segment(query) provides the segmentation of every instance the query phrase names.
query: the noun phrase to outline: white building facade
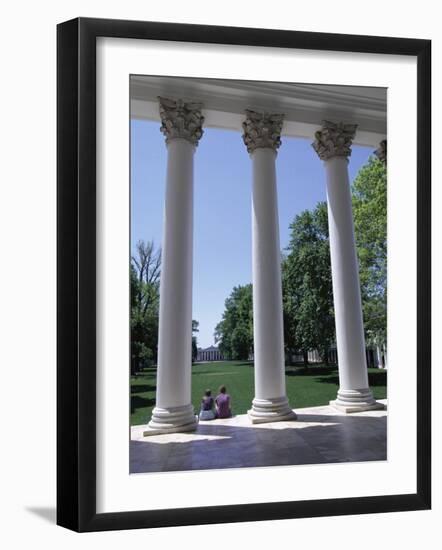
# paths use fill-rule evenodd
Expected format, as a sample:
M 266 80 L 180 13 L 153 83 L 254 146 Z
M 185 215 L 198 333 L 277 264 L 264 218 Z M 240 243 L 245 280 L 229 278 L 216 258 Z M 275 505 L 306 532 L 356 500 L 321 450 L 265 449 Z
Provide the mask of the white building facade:
M 131 117 L 159 120 L 168 152 L 164 217 L 162 274 L 161 278 L 157 390 L 156 403 L 146 434 L 196 430 L 197 421 L 191 402 L 192 250 L 193 242 L 193 167 L 198 144 L 203 137 L 205 125 L 240 130 L 238 146 L 244 148 L 252 164 L 252 278 L 253 286 L 255 395 L 248 414 L 252 423 L 295 420 L 296 416 L 286 396 L 285 378 L 280 252 L 277 197 L 276 158 L 285 136 L 309 137 L 320 161 L 323 165 L 328 208 L 332 277 L 336 326 L 337 353 L 339 358 L 339 391 L 332 405 L 347 413 L 383 407 L 375 401 L 369 388 L 358 267 L 355 244 L 348 165 L 353 143 L 373 146 L 386 163 L 386 92 L 382 89 L 303 85 L 283 83 L 266 83 L 158 77 L 133 77 L 131 84 Z M 296 186 L 296 166 L 293 166 L 294 182 Z
M 217 346 L 210 346 L 206 348 L 198 348 L 197 353 L 196 361 L 199 362 L 222 361 L 224 357 L 222 353 Z

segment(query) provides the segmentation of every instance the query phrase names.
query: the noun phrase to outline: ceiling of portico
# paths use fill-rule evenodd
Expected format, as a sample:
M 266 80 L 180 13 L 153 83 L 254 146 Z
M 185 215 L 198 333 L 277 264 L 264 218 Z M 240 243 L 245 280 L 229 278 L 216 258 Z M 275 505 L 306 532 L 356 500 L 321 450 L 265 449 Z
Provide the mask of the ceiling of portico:
M 282 135 L 308 138 L 313 139 L 315 130 L 319 129 L 323 120 L 330 120 L 336 122 L 354 123 L 359 125 L 354 143 L 376 147 L 386 136 L 387 108 L 387 88 L 340 86 L 276 82 L 266 82 L 154 76 L 131 76 L 131 117 L 159 121 L 158 96 L 201 102 L 206 126 L 226 128 L 240 131 L 245 109 L 285 114 Z

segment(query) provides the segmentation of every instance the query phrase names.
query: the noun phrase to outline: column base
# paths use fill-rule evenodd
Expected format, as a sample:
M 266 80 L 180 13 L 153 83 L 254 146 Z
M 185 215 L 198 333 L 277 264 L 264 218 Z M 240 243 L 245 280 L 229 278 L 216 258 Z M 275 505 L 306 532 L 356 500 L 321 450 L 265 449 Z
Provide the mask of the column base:
M 252 424 L 296 420 L 297 417 L 295 413 L 290 407 L 286 396 L 278 398 L 261 399 L 253 398 L 252 407 L 247 413 Z
M 147 426 L 147 428 L 143 433 L 144 436 L 172 433 L 185 432 L 191 432 L 196 430 L 198 425 L 198 417 L 194 413 L 193 406 L 190 404 L 185 406 L 164 408 L 156 407 L 153 410 L 151 419 Z
M 346 413 L 361 412 L 371 410 L 382 410 L 386 407 L 381 403 L 377 402 L 374 398 L 369 388 L 364 389 L 348 390 L 338 390 L 337 399 L 329 402 L 331 406 L 340 411 Z

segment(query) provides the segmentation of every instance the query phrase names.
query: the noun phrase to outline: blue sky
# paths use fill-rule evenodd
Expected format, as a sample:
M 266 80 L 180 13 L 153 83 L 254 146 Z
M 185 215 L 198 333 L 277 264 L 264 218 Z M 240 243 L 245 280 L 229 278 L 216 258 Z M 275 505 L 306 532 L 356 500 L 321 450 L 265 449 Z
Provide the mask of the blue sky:
M 224 308 L 224 302 L 235 285 L 251 283 L 251 162 L 239 132 L 217 129 L 206 128 L 195 155 L 194 237 L 193 318 L 199 321 L 198 345 L 206 347 L 212 344 L 214 327 L 221 319 Z M 133 120 L 131 124 L 131 244 L 132 250 L 139 239 L 153 240 L 157 247 L 161 246 L 167 151 L 159 123 L 147 121 Z M 289 241 L 289 225 L 297 213 L 315 207 L 318 201 L 325 200 L 325 177 L 322 163 L 313 150 L 309 140 L 284 137 L 276 160 L 281 247 L 285 248 Z M 350 159 L 349 168 L 351 181 L 373 152 L 371 148 L 354 146 Z

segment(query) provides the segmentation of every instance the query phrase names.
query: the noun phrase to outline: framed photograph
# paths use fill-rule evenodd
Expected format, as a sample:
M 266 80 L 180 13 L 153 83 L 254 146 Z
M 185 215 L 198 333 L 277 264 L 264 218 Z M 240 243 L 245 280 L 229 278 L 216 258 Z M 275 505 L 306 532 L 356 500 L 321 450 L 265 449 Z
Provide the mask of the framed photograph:
M 57 26 L 58 247 L 57 523 L 77 532 L 428 509 L 431 505 L 430 254 L 431 44 L 428 40 L 227 27 L 79 18 Z

